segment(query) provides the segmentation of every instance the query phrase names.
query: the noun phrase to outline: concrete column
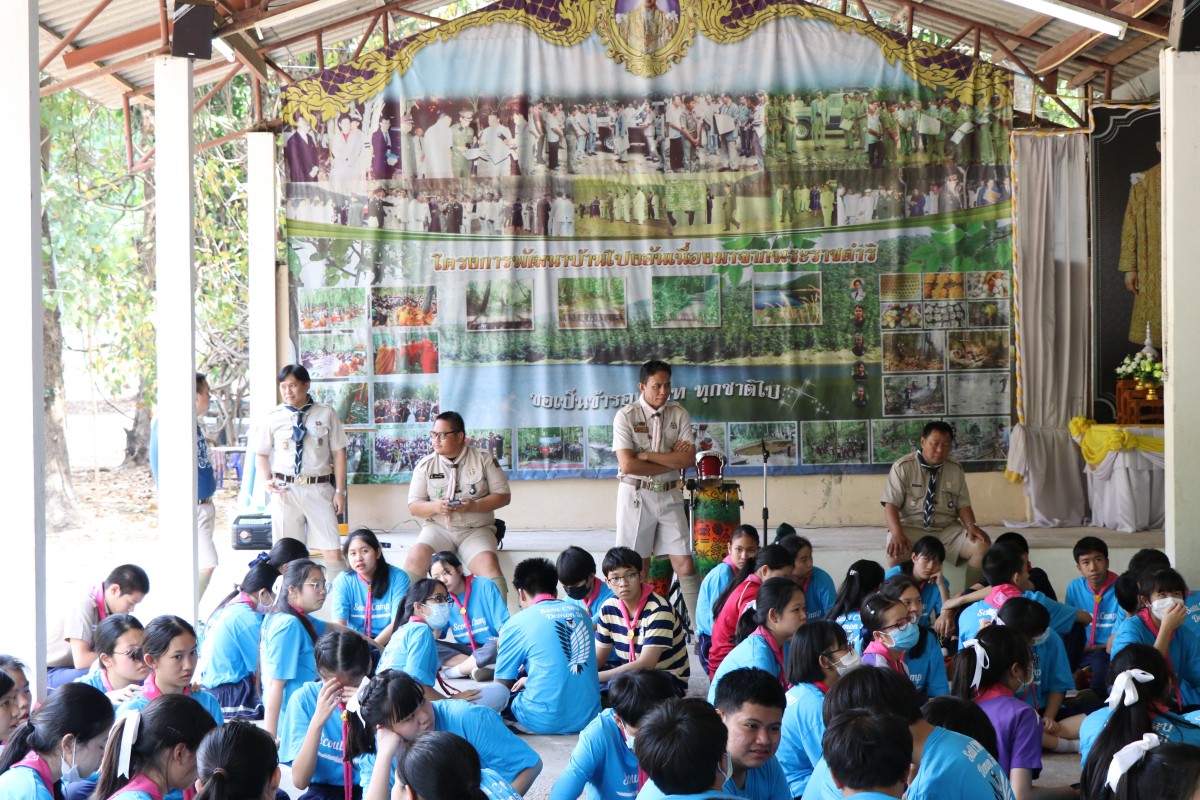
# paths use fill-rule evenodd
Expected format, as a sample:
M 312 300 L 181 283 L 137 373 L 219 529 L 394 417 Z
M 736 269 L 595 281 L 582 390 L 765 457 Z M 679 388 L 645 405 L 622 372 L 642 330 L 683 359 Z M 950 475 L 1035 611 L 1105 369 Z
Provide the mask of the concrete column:
M 247 186 L 249 273 L 249 298 L 248 302 L 249 336 L 250 408 L 254 419 L 259 419 L 278 402 L 275 377 L 279 366 L 276 355 L 276 273 L 277 221 L 276 151 L 274 133 L 250 133 L 246 135 L 248 153 Z
M 1172 561 L 1191 582 L 1200 579 L 1200 537 L 1196 530 L 1196 520 L 1200 519 L 1200 493 L 1195 490 L 1195 476 L 1200 473 L 1200 426 L 1195 425 L 1196 398 L 1200 396 L 1200 371 L 1194 343 L 1200 340 L 1200 315 L 1195 314 L 1195 299 L 1200 296 L 1200 270 L 1195 269 L 1195 254 L 1200 251 L 1200 226 L 1195 225 L 1194 210 L 1200 203 L 1200 142 L 1195 135 L 1200 119 L 1195 100 L 1200 94 L 1200 52 L 1178 52 L 1167 48 L 1160 55 L 1162 86 L 1162 128 L 1163 290 L 1165 367 L 1166 549 Z
M 197 534 L 195 509 L 197 496 L 197 452 L 195 411 L 194 206 L 192 61 L 163 55 L 155 59 L 155 184 L 157 307 L 157 397 L 160 552 L 162 561 L 154 565 L 144 565 L 151 574 L 150 608 L 161 609 L 195 621 L 198 615 Z
M 44 428 L 42 275 L 37 22 L 37 0 L 21 0 L 10 4 L 4 25 L 0 25 L 0 52 L 5 52 L 9 76 L 0 86 L 0 102 L 6 110 L 7 123 L 0 127 L 0 151 L 8 154 L 12 165 L 5 190 L 5 256 L 10 265 L 4 291 L 0 293 L 0 312 L 7 321 L 10 351 L 16 354 L 31 353 L 28 360 L 18 357 L 15 362 L 25 365 L 6 377 L 12 455 L 16 456 L 0 482 L 0 506 L 6 510 L 6 555 L 12 567 L 0 583 L 0 603 L 11 612 L 4 624 L 5 651 L 21 658 L 31 669 L 35 697 L 44 697 L 46 643 L 44 477 Z

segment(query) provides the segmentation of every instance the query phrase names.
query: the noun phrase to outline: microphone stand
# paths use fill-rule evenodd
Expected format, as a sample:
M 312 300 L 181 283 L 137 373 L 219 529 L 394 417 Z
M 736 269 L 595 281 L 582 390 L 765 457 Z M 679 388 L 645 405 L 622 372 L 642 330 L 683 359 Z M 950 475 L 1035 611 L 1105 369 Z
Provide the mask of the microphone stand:
M 768 461 L 770 453 L 765 441 L 765 439 L 761 440 L 763 464 L 763 504 L 762 509 L 763 531 L 763 536 L 762 541 L 767 541 L 769 536 L 768 527 L 769 512 L 768 509 L 768 494 L 767 475 Z

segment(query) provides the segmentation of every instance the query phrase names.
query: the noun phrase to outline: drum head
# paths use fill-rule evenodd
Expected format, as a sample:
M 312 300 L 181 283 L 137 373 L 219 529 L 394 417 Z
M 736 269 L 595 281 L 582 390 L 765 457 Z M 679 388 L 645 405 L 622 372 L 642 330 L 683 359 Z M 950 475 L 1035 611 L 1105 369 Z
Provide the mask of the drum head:
M 723 470 L 726 460 L 724 453 L 719 450 L 714 449 L 696 453 L 696 468 L 698 481 L 703 485 L 720 483 L 723 476 Z

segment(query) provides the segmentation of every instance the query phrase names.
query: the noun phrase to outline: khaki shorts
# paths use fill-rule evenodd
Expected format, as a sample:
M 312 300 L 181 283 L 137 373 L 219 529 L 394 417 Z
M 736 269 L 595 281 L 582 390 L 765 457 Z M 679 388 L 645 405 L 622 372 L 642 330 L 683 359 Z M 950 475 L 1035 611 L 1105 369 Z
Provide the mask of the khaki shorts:
M 962 549 L 967 539 L 967 529 L 960 525 L 952 525 L 940 530 L 930 529 L 928 530 L 917 526 L 903 525 L 902 529 L 909 543 L 910 548 L 921 538 L 928 536 L 935 536 L 942 542 L 946 551 L 945 564 L 955 567 L 959 562 Z
M 423 525 L 417 540 L 417 544 L 423 544 L 432 548 L 435 552 L 444 551 L 456 552 L 461 562 L 468 567 L 475 556 L 485 552 L 495 553 L 497 549 L 496 530 L 494 525 L 488 525 L 454 531 L 426 521 Z
M 218 564 L 218 558 L 215 543 L 215 519 L 216 515 L 215 504 L 211 496 L 206 503 L 197 503 L 196 512 L 196 517 L 198 540 L 198 565 L 200 569 L 214 569 Z
M 692 538 L 687 522 L 682 491 L 677 488 L 666 492 L 655 492 L 622 482 L 618 484 L 616 545 L 632 548 L 643 557 L 678 555 L 683 556 L 692 554 Z
M 332 483 L 315 484 L 289 484 L 289 491 L 279 494 L 273 494 L 269 509 L 272 520 L 272 537 L 275 542 L 284 537 L 294 538 L 312 548 L 322 550 L 335 550 L 340 548 L 338 525 L 332 504 L 334 491 Z

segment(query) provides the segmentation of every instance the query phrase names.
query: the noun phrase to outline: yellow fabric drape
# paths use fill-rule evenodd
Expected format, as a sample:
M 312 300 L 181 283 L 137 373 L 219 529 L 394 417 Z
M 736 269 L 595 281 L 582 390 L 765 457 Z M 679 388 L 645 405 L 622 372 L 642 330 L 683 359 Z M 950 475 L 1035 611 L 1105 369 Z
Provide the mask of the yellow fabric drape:
M 1085 459 L 1091 467 L 1100 464 L 1109 452 L 1134 449 L 1159 453 L 1164 452 L 1164 438 L 1141 436 L 1133 433 L 1127 427 L 1116 425 L 1102 425 L 1082 416 L 1077 416 L 1070 421 L 1069 428 L 1072 436 L 1079 445 Z

